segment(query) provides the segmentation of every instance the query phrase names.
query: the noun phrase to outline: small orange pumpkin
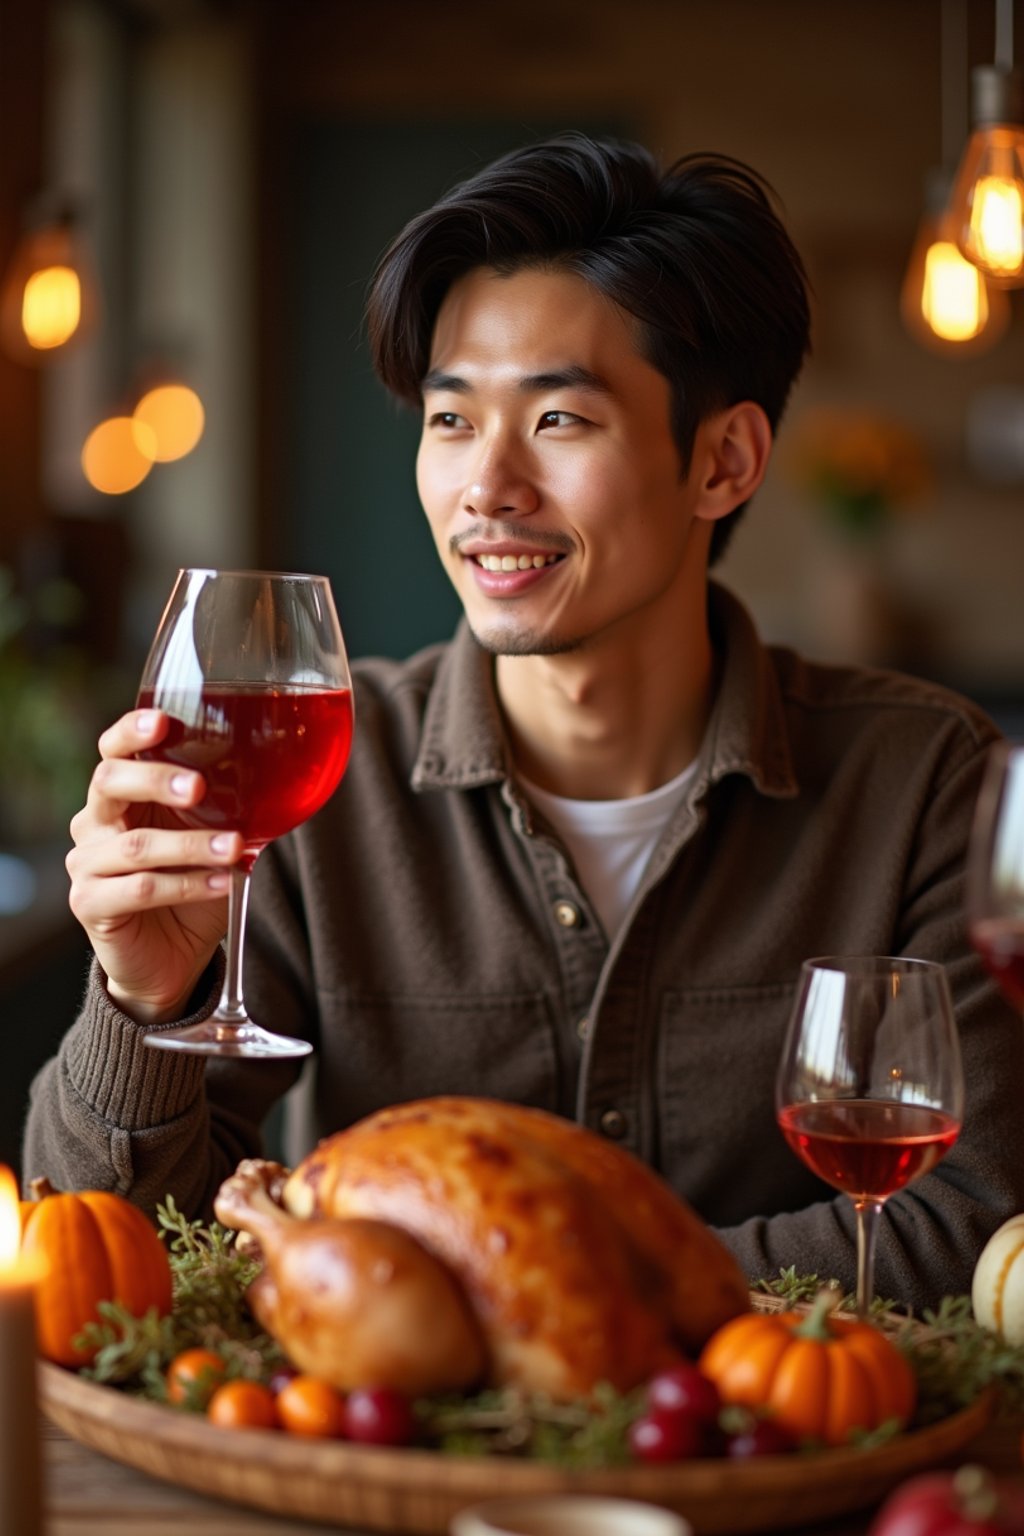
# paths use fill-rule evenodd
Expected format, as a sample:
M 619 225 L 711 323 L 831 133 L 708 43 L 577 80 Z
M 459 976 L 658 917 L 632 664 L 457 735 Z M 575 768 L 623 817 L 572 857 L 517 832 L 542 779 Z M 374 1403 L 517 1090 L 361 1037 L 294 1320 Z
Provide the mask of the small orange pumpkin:
M 23 1254 L 41 1256 L 47 1272 L 37 1287 L 37 1348 L 44 1358 L 68 1367 L 88 1364 L 96 1351 L 76 1350 L 72 1341 L 86 1323 L 98 1320 L 97 1303 L 116 1300 L 137 1317 L 154 1306 L 162 1316 L 171 1310 L 172 1280 L 168 1254 L 147 1215 L 121 1197 L 109 1192 L 89 1191 L 75 1194 L 56 1192 L 45 1179 L 32 1182 L 33 1200 L 20 1202 Z
M 870 1431 L 893 1418 L 904 1425 L 912 1415 L 916 1401 L 916 1378 L 903 1352 L 873 1324 L 834 1316 L 834 1298 L 824 1291 L 810 1313 L 744 1314 L 724 1324 L 708 1341 L 699 1359 L 699 1369 L 717 1385 L 722 1401 L 765 1410 L 794 1435 L 834 1446 L 845 1444 L 855 1429 Z

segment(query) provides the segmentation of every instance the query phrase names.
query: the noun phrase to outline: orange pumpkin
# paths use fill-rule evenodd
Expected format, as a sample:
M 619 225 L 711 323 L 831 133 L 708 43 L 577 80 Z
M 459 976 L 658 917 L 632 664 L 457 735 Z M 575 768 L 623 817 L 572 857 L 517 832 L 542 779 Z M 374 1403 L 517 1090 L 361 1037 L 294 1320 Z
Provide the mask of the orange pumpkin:
M 142 1211 L 115 1194 L 91 1190 L 76 1194 L 55 1192 L 46 1180 L 33 1181 L 34 1200 L 20 1203 L 23 1254 L 41 1256 L 47 1271 L 37 1288 L 37 1347 L 44 1358 L 69 1367 L 88 1364 L 96 1351 L 76 1350 L 72 1341 L 86 1323 L 98 1320 L 97 1303 L 115 1300 L 138 1317 L 154 1306 L 162 1316 L 171 1310 L 172 1280 L 168 1255 L 151 1222 Z
M 699 1369 L 715 1383 L 724 1402 L 765 1410 L 795 1436 L 838 1446 L 847 1442 L 853 1430 L 871 1431 L 891 1419 L 906 1424 L 916 1404 L 916 1380 L 907 1358 L 887 1336 L 870 1323 L 836 1317 L 831 1310 L 835 1301 L 825 1292 L 810 1313 L 746 1314 L 727 1322 L 710 1338 L 699 1359 Z

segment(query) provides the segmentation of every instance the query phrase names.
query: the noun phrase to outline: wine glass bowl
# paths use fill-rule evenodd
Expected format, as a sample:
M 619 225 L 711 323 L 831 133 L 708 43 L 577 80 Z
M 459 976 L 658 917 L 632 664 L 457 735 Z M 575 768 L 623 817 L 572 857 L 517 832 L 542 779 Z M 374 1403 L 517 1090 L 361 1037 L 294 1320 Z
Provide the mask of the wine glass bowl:
M 169 715 L 165 738 L 141 755 L 202 773 L 206 790 L 197 804 L 174 813 L 184 825 L 241 833 L 245 850 L 230 874 L 226 977 L 218 1007 L 209 1019 L 191 1027 L 148 1033 L 146 1043 L 155 1047 L 234 1056 L 295 1056 L 309 1053 L 310 1043 L 273 1034 L 249 1020 L 242 994 L 242 953 L 249 882 L 256 859 L 269 842 L 298 826 L 323 806 L 342 780 L 351 747 L 353 712 L 349 668 L 329 583 L 325 577 L 294 573 L 189 569 L 180 571 L 144 668 L 137 703 Z
M 857 1309 L 866 1316 L 874 1291 L 874 1253 L 880 1209 L 890 1196 L 932 1169 L 958 1138 L 963 1112 L 963 1079 L 958 1040 L 947 978 L 941 965 L 906 957 L 821 957 L 804 963 L 776 1082 L 776 1115 L 787 1144 L 816 1176 L 851 1198 L 857 1217 Z
M 989 972 L 1011 1004 L 1024 1013 L 1024 745 L 999 742 L 990 752 L 975 812 L 968 859 L 967 882 L 967 915 L 971 940 Z

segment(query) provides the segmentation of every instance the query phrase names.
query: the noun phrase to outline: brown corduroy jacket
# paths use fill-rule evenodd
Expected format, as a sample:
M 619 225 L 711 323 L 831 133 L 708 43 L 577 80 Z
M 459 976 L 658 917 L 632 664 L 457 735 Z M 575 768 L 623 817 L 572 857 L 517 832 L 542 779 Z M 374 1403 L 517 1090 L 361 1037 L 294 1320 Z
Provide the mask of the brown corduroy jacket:
M 968 947 L 964 920 L 964 855 L 980 774 L 996 729 L 973 705 L 935 686 L 891 673 L 815 666 L 786 650 L 764 648 L 741 604 L 712 583 L 709 614 L 722 668 L 716 699 L 687 797 L 662 835 L 622 932 L 609 945 L 563 850 L 516 789 L 493 687 L 491 662 L 466 631 L 404 663 L 370 660 L 356 666 L 356 742 L 345 783 L 315 820 L 267 850 L 255 869 L 246 970 L 247 1003 L 258 1021 L 316 1042 L 315 1075 L 300 1090 L 303 1145 L 384 1104 L 437 1093 L 485 1094 L 541 1106 L 573 1117 L 649 1159 L 721 1234 L 752 1278 L 788 1265 L 854 1283 L 852 1209 L 798 1163 L 775 1125 L 772 1086 L 801 961 L 818 954 L 904 954 L 944 962 L 953 989 L 967 1077 L 966 1116 L 960 1140 L 935 1171 L 888 1201 L 880 1229 L 876 1280 L 880 1294 L 921 1305 L 968 1287 L 976 1253 L 998 1223 L 1024 1207 L 1024 1032 Z M 95 965 L 81 1014 L 34 1084 L 25 1145 L 25 1177 L 46 1173 L 58 1186 L 114 1188 L 149 1206 L 171 1191 L 184 1209 L 202 1210 L 241 1157 L 259 1152 L 261 1122 L 298 1075 L 295 1063 L 215 1061 L 144 1049 L 143 1030 L 112 1006 Z M 211 1010 L 217 982 L 209 976 L 197 1012 Z

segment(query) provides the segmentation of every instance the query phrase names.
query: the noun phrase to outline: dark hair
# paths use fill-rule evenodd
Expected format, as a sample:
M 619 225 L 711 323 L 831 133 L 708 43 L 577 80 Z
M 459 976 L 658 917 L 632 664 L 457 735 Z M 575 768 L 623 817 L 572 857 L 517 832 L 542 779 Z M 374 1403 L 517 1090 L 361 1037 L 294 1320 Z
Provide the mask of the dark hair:
M 386 387 L 399 398 L 418 403 L 437 314 L 451 283 L 475 267 L 489 266 L 506 275 L 532 265 L 577 273 L 639 322 L 640 350 L 671 384 L 673 432 L 686 473 L 698 424 L 717 410 L 749 398 L 762 406 L 775 429 L 809 346 L 808 282 L 802 261 L 772 204 L 770 187 L 756 172 L 732 157 L 690 153 L 664 171 L 640 144 L 599 141 L 573 133 L 510 152 L 445 194 L 435 205 L 410 221 L 382 257 L 373 278 L 368 299 L 368 330 L 375 369 Z M 736 513 L 715 523 L 709 559 L 720 558 L 737 520 Z

